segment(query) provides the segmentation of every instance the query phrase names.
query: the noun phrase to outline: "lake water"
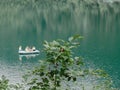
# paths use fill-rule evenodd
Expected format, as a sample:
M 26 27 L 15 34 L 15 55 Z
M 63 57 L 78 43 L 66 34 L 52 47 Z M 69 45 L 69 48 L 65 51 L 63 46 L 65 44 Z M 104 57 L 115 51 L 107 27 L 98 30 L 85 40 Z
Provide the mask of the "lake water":
M 73 35 L 78 34 L 79 34 L 85 37 L 81 41 L 81 45 L 78 50 L 77 48 L 76 55 L 82 55 L 84 59 L 88 66 L 94 68 L 101 68 L 107 71 L 110 75 L 114 81 L 115 85 L 120 88 L 120 34 L 120 14 L 113 14 L 115 13 L 107 14 L 94 14 L 89 12 L 83 13 L 74 12 L 70 11 L 66 11 L 46 10 L 41 10 L 35 11 L 37 10 L 26 8 L 28 9 L 7 8 L 1 8 L 0 19 L 0 75 L 4 75 L 11 80 L 9 81 L 13 83 L 17 82 L 21 82 L 21 76 L 28 70 L 34 69 L 33 68 L 33 67 L 38 65 L 38 62 L 43 56 L 41 52 L 39 56 L 29 58 L 23 57 L 22 60 L 19 59 L 18 50 L 19 45 L 22 45 L 24 49 L 27 46 L 36 46 L 37 49 L 41 50 L 43 46 L 42 45 L 42 44 L 44 40 L 51 41 L 55 39 L 63 39 L 67 40 L 67 38 Z

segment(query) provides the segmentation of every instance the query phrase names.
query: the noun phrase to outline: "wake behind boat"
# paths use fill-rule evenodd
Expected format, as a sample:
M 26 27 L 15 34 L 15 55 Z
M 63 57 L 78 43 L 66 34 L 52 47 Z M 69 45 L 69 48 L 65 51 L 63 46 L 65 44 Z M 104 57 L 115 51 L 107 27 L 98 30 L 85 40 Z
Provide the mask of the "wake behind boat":
M 40 51 L 35 49 L 35 47 L 32 48 L 26 47 L 25 50 L 22 50 L 22 47 L 20 45 L 18 53 L 21 55 L 36 54 L 39 54 L 40 52 Z

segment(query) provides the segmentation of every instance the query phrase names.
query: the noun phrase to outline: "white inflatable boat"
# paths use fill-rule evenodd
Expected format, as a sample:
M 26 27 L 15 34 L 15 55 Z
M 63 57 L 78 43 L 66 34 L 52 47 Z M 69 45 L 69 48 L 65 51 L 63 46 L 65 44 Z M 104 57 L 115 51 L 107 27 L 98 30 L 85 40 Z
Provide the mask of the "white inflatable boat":
M 32 54 L 39 54 L 41 52 L 39 50 L 29 51 L 19 50 L 18 53 L 23 55 Z

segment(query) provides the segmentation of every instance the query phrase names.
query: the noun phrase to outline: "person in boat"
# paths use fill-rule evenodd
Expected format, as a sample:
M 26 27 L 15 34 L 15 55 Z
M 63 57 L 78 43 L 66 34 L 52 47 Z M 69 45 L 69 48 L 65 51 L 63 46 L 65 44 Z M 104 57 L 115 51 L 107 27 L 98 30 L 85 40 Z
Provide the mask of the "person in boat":
M 34 46 L 31 48 L 27 46 L 25 49 L 26 52 L 31 52 L 36 50 L 36 48 Z
M 33 45 L 32 50 L 33 51 L 37 50 L 36 49 Z
M 19 51 L 23 50 L 22 49 L 22 46 L 19 46 Z
M 25 49 L 26 52 L 31 52 L 31 49 L 27 46 Z

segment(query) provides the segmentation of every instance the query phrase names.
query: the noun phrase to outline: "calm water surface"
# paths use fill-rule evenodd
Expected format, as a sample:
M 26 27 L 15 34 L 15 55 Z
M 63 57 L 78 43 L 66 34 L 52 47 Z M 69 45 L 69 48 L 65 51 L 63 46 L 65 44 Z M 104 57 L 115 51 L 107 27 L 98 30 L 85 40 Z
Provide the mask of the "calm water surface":
M 14 9 L 15 10 L 9 9 L 0 9 L 2 10 L 0 14 L 0 75 L 5 75 L 10 79 L 12 83 L 19 82 L 21 82 L 21 76 L 28 70 L 34 69 L 33 68 L 33 67 L 38 65 L 38 62 L 43 56 L 41 52 L 40 55 L 30 58 L 23 57 L 22 60 L 19 60 L 18 49 L 19 45 L 22 45 L 24 49 L 27 46 L 36 46 L 39 50 L 43 47 L 42 44 L 44 40 L 51 41 L 55 39 L 65 39 L 65 40 L 69 37 L 75 34 L 79 34 L 83 36 L 84 36 L 84 38 L 81 42 L 81 44 L 80 48 L 76 51 L 76 55 L 82 55 L 84 59 L 88 66 L 94 68 L 100 68 L 104 69 L 110 74 L 113 79 L 116 86 L 120 87 L 120 14 L 111 14 L 105 15 L 107 14 L 99 15 L 101 14 L 82 13 L 72 12 L 66 11 L 56 11 L 50 10 L 42 11 L 38 11 L 26 9 L 26 10 L 22 9 L 18 10 Z

